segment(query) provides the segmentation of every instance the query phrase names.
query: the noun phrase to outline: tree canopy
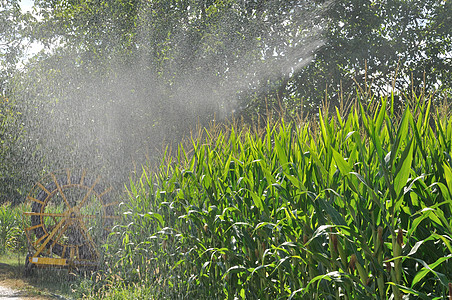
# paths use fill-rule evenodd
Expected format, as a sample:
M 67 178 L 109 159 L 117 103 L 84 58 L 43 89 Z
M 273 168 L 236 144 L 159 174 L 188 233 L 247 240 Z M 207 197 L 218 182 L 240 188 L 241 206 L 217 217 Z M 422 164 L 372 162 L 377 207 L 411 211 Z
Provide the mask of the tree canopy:
M 375 93 L 387 93 L 389 86 L 400 91 L 424 85 L 427 90 L 450 89 L 451 49 L 451 1 L 389 0 L 288 1 L 284 0 L 248 1 L 234 0 L 223 1 L 205 0 L 144 1 L 138 0 L 81 0 L 63 1 L 37 0 L 35 4 L 39 17 L 33 25 L 33 37 L 54 51 L 50 53 L 59 57 L 67 56 L 77 61 L 77 67 L 98 69 L 101 65 L 112 71 L 115 67 L 127 65 L 138 74 L 144 70 L 152 75 L 153 85 L 159 85 L 165 92 L 167 99 L 183 94 L 189 106 L 197 108 L 194 98 L 210 97 L 215 99 L 210 110 L 218 112 L 220 106 L 226 112 L 248 108 L 252 114 L 265 102 L 299 105 L 301 100 L 305 109 L 315 108 L 324 98 L 326 89 L 332 101 L 338 101 L 340 93 L 349 93 L 355 90 L 355 82 L 371 84 Z

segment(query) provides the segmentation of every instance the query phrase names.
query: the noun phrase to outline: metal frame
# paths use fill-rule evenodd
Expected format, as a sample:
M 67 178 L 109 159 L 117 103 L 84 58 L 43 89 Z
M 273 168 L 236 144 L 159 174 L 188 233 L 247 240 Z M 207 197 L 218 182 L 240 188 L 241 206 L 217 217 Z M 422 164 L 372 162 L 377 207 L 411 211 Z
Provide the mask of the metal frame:
M 104 188 L 98 176 L 93 182 L 87 177 L 85 169 L 75 175 L 68 169 L 54 173 L 50 173 L 38 182 L 35 185 L 26 198 L 30 202 L 31 211 L 23 213 L 24 219 L 24 227 L 28 242 L 29 253 L 26 259 L 26 267 L 25 274 L 30 273 L 33 267 L 65 267 L 69 269 L 78 268 L 93 268 L 97 267 L 100 256 L 95 240 L 90 231 L 89 223 L 101 220 L 101 224 L 96 224 L 96 226 L 102 225 L 103 235 L 110 230 L 114 219 L 119 219 L 114 214 L 113 206 L 120 203 L 109 201 L 108 193 L 113 189 L 110 187 Z

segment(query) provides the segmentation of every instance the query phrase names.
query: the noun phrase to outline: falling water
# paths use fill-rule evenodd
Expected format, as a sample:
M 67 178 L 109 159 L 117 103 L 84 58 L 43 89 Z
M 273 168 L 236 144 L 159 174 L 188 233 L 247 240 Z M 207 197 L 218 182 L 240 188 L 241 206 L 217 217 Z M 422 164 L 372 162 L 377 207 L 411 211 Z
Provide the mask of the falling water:
M 27 66 L 27 80 L 21 83 L 20 95 L 26 100 L 25 119 L 29 153 L 34 153 L 29 158 L 30 163 L 37 165 L 38 170 L 44 167 L 52 169 L 66 167 L 96 169 L 115 182 L 123 181 L 134 167 L 146 161 L 161 157 L 165 144 L 176 144 L 199 122 L 226 118 L 242 109 L 238 96 L 263 86 L 262 82 L 271 81 L 290 74 L 309 63 L 314 53 L 323 43 L 321 36 L 322 25 L 320 16 L 325 7 L 318 5 L 312 9 L 304 10 L 296 0 L 286 18 L 268 27 L 290 40 L 290 45 L 281 45 L 281 39 L 272 40 L 276 32 L 262 32 L 253 39 L 241 40 L 236 38 L 239 25 L 235 19 L 221 18 L 212 26 L 216 31 L 207 32 L 202 38 L 205 45 L 213 45 L 209 51 L 197 49 L 191 43 L 191 37 L 183 30 L 175 30 L 177 43 L 170 50 L 173 62 L 184 62 L 184 67 L 170 63 L 159 69 L 152 67 L 153 55 L 136 49 L 132 58 L 113 57 L 101 60 L 91 53 L 61 52 L 57 49 L 46 49 L 51 54 L 40 63 L 32 60 Z M 141 7 L 141 21 L 137 35 L 141 44 L 153 43 L 147 40 L 150 34 L 148 1 L 143 1 Z M 288 25 L 294 17 L 304 19 L 296 31 Z M 261 57 L 255 55 L 256 39 L 266 41 L 260 48 Z M 215 62 L 226 56 L 232 56 L 227 65 L 219 65 Z M 247 30 L 259 32 L 258 28 L 247 28 Z M 234 57 L 236 49 L 240 49 L 240 55 Z

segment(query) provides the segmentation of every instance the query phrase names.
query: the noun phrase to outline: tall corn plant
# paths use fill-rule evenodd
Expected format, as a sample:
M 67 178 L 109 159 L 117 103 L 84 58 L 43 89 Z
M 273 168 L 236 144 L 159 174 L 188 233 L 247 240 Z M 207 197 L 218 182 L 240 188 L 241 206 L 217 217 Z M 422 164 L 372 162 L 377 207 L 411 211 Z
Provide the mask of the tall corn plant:
M 320 110 L 315 132 L 309 124 L 268 124 L 263 131 L 238 130 L 234 125 L 226 130 L 206 131 L 203 137 L 193 140 L 190 152 L 180 145 L 175 158 L 163 160 L 159 170 L 154 174 L 144 170 L 140 179 L 129 182 L 129 203 L 124 204 L 124 225 L 116 229 L 117 244 L 108 246 L 110 255 L 116 258 L 109 266 L 116 277 L 126 284 L 141 281 L 152 287 L 155 297 L 199 299 L 294 299 L 317 298 L 346 299 L 400 299 L 404 294 L 426 299 L 443 299 L 449 295 L 452 278 L 452 220 L 451 216 L 452 174 L 452 119 L 431 112 L 431 102 L 419 97 L 406 107 L 400 117 L 395 117 L 391 107 L 392 99 L 382 99 L 371 109 L 358 104 L 346 116 L 337 111 L 333 117 Z
M 0 206 L 0 254 L 4 254 L 8 250 L 12 252 L 21 252 L 25 250 L 26 242 L 26 238 L 24 233 L 22 229 L 21 214 L 22 208 L 21 206 L 14 206 L 9 203 L 6 203 Z

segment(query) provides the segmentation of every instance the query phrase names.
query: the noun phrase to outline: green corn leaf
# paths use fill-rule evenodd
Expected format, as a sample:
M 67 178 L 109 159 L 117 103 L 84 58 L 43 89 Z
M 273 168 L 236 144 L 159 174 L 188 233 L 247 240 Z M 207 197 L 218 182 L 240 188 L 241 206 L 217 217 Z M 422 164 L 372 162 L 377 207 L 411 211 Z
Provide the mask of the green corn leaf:
M 451 195 L 452 193 L 452 170 L 448 165 L 444 163 L 443 166 L 444 172 L 444 176 L 446 180 L 447 185 L 449 190 L 449 195 Z
M 262 269 L 264 270 L 269 267 L 271 267 L 274 265 L 272 264 L 266 264 L 264 265 L 260 265 L 255 268 L 248 268 L 247 271 L 249 272 L 248 279 L 248 280 L 258 271 Z
M 159 224 L 162 228 L 164 225 L 164 220 L 162 215 L 158 213 L 152 212 L 148 212 L 145 216 L 147 217 L 156 219 L 159 223 Z
M 261 222 L 257 224 L 253 231 L 255 232 L 259 229 L 263 227 L 268 227 L 272 229 L 276 226 L 276 224 L 268 222 Z
M 376 132 L 374 133 L 377 133 L 377 131 L 381 131 L 381 127 L 386 115 L 386 110 L 387 100 L 385 99 L 381 99 L 382 105 L 379 112 L 378 116 L 376 120 Z
M 224 280 L 227 274 L 234 274 L 241 273 L 247 271 L 247 270 L 248 269 L 241 265 L 237 265 L 237 266 L 230 267 L 223 275 L 222 279 Z
M 250 194 L 252 197 L 254 203 L 256 207 L 258 207 L 260 211 L 264 211 L 264 206 L 261 198 L 256 192 L 249 190 Z
M 268 182 L 272 184 L 276 183 L 276 180 L 272 174 L 270 168 L 265 161 L 266 160 L 260 159 L 259 162 L 262 170 Z
M 430 208 L 426 208 L 421 211 L 421 216 L 420 216 L 413 220 L 409 229 L 407 233 L 407 236 L 408 238 L 412 236 L 419 224 L 424 220 L 429 217 L 430 213 L 434 210 Z
M 278 156 L 279 162 L 283 169 L 286 173 L 289 173 L 288 163 L 288 159 L 284 149 L 281 143 L 278 139 L 275 139 L 275 149 Z
M 313 149 L 310 149 L 310 156 L 311 158 L 318 167 L 320 168 L 321 174 L 327 174 L 329 173 L 325 167 L 324 163 L 321 162 L 319 158 L 319 154 Z
M 408 287 L 394 283 L 395 282 L 387 282 L 388 284 L 396 286 L 403 292 L 405 293 L 414 295 L 422 299 L 428 300 L 437 299 L 442 299 L 440 298 L 432 298 L 432 297 Z
M 435 213 L 433 209 L 432 212 L 431 212 L 427 215 L 429 219 L 438 224 L 438 225 L 442 225 L 442 223 L 440 219 Z
M 285 174 L 286 178 L 291 182 L 293 186 L 300 190 L 305 190 L 304 186 L 302 184 L 298 178 L 293 175 L 287 174 Z
M 356 133 L 356 131 L 352 131 L 350 132 L 346 135 L 346 136 L 344 140 L 344 143 L 346 141 L 352 136 Z
M 419 145 L 418 148 L 424 160 L 427 161 L 428 159 L 428 155 L 426 146 L 423 145 L 427 144 L 425 142 L 425 133 L 422 133 L 422 137 L 418 127 L 418 125 L 414 123 L 414 121 L 411 117 L 410 122 L 410 124 L 414 134 L 414 136 L 418 145 Z
M 321 133 L 323 140 L 324 145 L 327 149 L 330 148 L 331 142 L 331 135 L 329 134 L 330 132 L 328 126 L 329 128 L 328 122 L 325 122 L 329 116 L 325 115 L 325 121 L 324 118 L 323 114 L 319 109 L 319 118 Z
M 310 280 L 310 281 L 306 287 L 307 288 L 297 290 L 292 293 L 288 300 L 293 299 L 297 294 L 301 292 L 302 293 L 302 297 L 305 293 L 309 292 L 309 287 L 313 284 L 317 282 L 317 290 L 322 280 L 332 281 L 343 282 L 345 277 L 348 275 L 341 273 L 337 271 L 333 271 L 328 273 L 327 274 L 319 275 Z
M 343 120 L 339 110 L 338 107 L 335 107 L 336 111 L 336 116 L 338 121 L 341 128 L 344 127 Z
M 434 213 L 435 213 L 436 217 L 441 221 L 440 225 L 446 228 L 447 232 L 452 233 L 452 228 L 451 228 L 449 223 L 444 214 L 444 212 L 440 209 L 436 209 Z
M 334 149 L 331 149 L 333 154 L 333 157 L 336 162 L 337 166 L 342 174 L 345 176 L 349 174 L 352 170 L 352 166 L 350 166 L 348 162 Z
M 422 240 L 415 243 L 415 244 L 410 251 L 407 256 L 410 256 L 415 254 L 420 246 L 426 241 L 431 239 L 424 239 L 426 240 Z
M 402 154 L 401 158 L 396 171 L 396 175 L 394 181 L 394 189 L 398 198 L 407 182 L 410 174 L 413 157 L 413 150 L 414 144 L 411 139 L 409 143 Z
M 341 225 L 347 225 L 346 221 L 345 221 L 343 216 L 329 203 L 323 199 L 321 198 L 319 199 L 318 200 L 320 205 L 330 216 L 330 217 L 334 224 Z
M 372 135 L 372 139 L 374 143 L 374 145 L 378 155 L 378 159 L 379 157 L 380 161 L 382 161 L 384 157 L 384 152 L 382 146 L 382 142 L 379 135 L 377 133 L 373 133 Z
M 206 276 L 207 278 L 207 274 L 204 273 L 208 273 L 210 268 L 210 263 L 211 263 L 210 261 L 206 261 L 205 263 L 204 261 L 203 267 L 202 265 L 200 276 Z
M 426 128 L 429 127 L 430 112 L 431 108 L 432 99 L 430 98 L 428 102 L 427 108 L 426 109 L 424 113 L 425 114 L 423 124 L 423 132 L 425 132 Z
M 328 183 L 331 184 L 333 177 L 336 172 L 337 168 L 335 166 L 335 161 L 332 159 L 328 161 L 330 161 L 330 166 L 328 168 L 329 172 L 328 173 Z
M 391 158 L 390 156 L 389 166 L 392 166 L 395 158 L 397 157 L 399 151 L 400 143 L 402 140 L 406 140 L 406 139 L 408 135 L 408 130 L 409 120 L 411 116 L 411 114 L 407 108 L 402 115 L 402 119 L 399 125 L 397 132 L 396 138 L 391 148 Z
M 452 239 L 450 235 L 441 235 L 434 233 L 433 235 L 432 233 L 432 238 L 434 238 L 442 240 L 444 244 L 445 244 L 448 249 L 451 255 L 452 253 L 452 244 L 451 246 Z
M 448 286 L 447 279 L 445 283 L 444 281 L 440 275 L 440 273 L 435 272 L 434 269 L 435 268 L 439 265 L 445 261 L 446 261 L 452 257 L 452 255 L 448 255 L 450 256 L 441 257 L 435 262 L 429 265 L 427 265 L 424 261 L 417 259 L 415 260 L 423 262 L 421 263 L 424 267 L 415 275 L 411 284 L 411 288 L 412 288 L 426 276 L 429 272 L 433 272 L 440 280 L 443 284 L 443 285 Z
M 224 165 L 223 171 L 222 178 L 226 179 L 227 178 L 230 171 L 230 165 L 232 158 L 232 154 L 230 154 L 226 161 Z
M 312 236 L 306 243 L 307 246 L 312 240 L 313 240 L 318 237 L 322 235 L 326 235 L 329 233 L 328 229 L 337 227 L 339 226 L 333 225 L 320 225 L 315 231 Z

